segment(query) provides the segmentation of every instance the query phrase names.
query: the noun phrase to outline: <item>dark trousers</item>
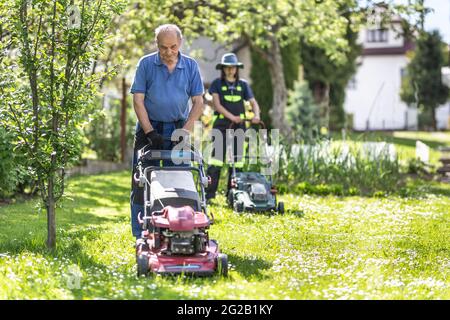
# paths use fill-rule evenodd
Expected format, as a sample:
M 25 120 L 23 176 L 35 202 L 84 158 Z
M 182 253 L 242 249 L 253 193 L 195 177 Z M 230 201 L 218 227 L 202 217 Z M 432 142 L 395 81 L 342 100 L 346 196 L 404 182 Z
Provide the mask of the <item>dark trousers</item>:
M 230 121 L 219 120 L 214 124 L 213 128 L 220 130 L 222 139 L 222 156 L 217 156 L 214 149 L 211 156 L 214 162 L 208 166 L 207 175 L 211 178 L 211 182 L 206 189 L 206 199 L 213 199 L 216 195 L 219 183 L 221 170 L 224 165 L 228 163 L 227 158 L 228 157 L 226 153 L 228 149 L 226 143 L 226 131 L 229 127 Z M 234 155 L 235 155 L 234 159 L 235 163 L 239 158 L 240 154 L 242 158 L 243 146 L 238 146 L 236 138 L 233 143 Z M 231 186 L 232 168 L 230 163 L 230 167 L 228 168 L 228 172 L 227 193 Z M 242 124 L 235 126 L 235 129 L 240 128 L 245 130 L 245 126 Z M 238 172 L 243 171 L 240 169 L 235 167 L 235 171 Z
M 206 200 L 210 199 L 215 198 L 219 183 L 221 171 L 222 167 L 218 166 L 209 166 L 207 171 L 207 175 L 211 178 L 211 183 L 206 190 Z M 228 170 L 227 194 L 231 186 L 232 169 L 231 166 Z M 236 172 L 241 172 L 242 170 L 238 168 L 234 168 Z
M 131 214 L 131 220 L 132 234 L 137 238 L 141 236 L 141 231 L 142 231 L 137 219 L 140 212 L 144 213 L 144 188 L 139 186 L 134 180 L 134 176 L 136 172 L 136 168 L 138 160 L 137 155 L 138 150 L 147 144 L 145 134 L 139 124 L 137 124 L 134 145 L 134 152 L 132 166 L 131 192 L 130 196 Z M 163 150 L 171 150 L 174 144 L 170 141 L 173 131 L 180 128 L 184 125 L 184 121 L 183 121 L 171 122 L 167 122 L 151 121 L 152 126 L 157 132 L 163 136 L 164 140 Z M 149 166 L 160 166 L 160 162 L 156 160 L 145 164 Z M 163 166 L 174 166 L 173 162 L 169 160 L 163 160 Z

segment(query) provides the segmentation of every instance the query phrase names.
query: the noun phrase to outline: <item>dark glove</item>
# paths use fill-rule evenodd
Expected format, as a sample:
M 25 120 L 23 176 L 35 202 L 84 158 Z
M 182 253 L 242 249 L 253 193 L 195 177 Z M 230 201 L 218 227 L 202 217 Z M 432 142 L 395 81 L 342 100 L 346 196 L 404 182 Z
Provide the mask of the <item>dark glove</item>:
M 143 148 L 148 144 L 147 139 L 143 130 L 141 129 L 136 133 L 134 141 L 134 151 L 139 150 Z
M 148 143 L 152 149 L 157 150 L 161 150 L 163 147 L 163 137 L 154 130 L 152 130 L 145 135 L 147 139 Z

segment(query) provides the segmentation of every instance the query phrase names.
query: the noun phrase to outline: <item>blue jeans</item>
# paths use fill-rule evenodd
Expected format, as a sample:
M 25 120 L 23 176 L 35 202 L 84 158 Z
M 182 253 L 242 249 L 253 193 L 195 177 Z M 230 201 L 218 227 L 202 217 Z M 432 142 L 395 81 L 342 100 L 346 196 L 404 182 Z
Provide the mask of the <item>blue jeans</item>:
M 142 217 L 144 213 L 143 192 L 144 189 L 139 187 L 134 181 L 134 175 L 136 166 L 138 161 L 137 157 L 136 140 L 132 164 L 132 185 L 130 198 L 131 212 L 131 221 L 132 233 L 134 237 L 139 238 L 141 237 L 141 228 L 137 219 L 139 212 L 142 212 Z M 176 129 L 181 128 L 185 121 L 171 122 L 150 121 L 152 126 L 164 139 L 163 150 L 171 150 L 173 145 L 170 139 L 173 133 Z M 148 163 L 149 166 L 160 166 L 160 161 L 154 160 Z M 169 160 L 163 160 L 163 166 L 174 166 L 173 162 Z M 142 130 L 138 122 L 136 129 L 136 137 L 141 129 Z

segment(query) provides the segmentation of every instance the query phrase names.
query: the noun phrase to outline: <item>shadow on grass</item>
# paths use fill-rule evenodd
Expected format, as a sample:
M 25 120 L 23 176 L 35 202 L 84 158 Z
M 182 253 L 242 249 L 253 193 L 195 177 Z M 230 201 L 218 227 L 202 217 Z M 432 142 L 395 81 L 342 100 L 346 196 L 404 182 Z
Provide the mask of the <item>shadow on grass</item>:
M 82 183 L 78 182 L 71 192 L 74 194 L 74 199 L 78 204 L 80 199 L 85 201 L 87 205 L 93 206 L 104 205 L 110 206 L 118 210 L 128 203 L 129 203 L 130 191 L 130 186 L 124 186 L 101 180 L 90 180 Z M 78 195 L 83 193 L 83 196 Z
M 403 187 L 397 191 L 394 195 L 398 195 L 402 197 L 415 198 L 419 199 L 424 197 L 428 195 L 443 196 L 450 197 L 450 183 L 438 182 L 434 180 L 432 175 L 422 178 L 416 175 L 414 176 L 410 175 L 410 178 L 406 179 Z
M 30 239 L 22 241 L 18 246 L 12 247 L 8 247 L 8 256 L 19 256 L 25 250 L 42 256 L 47 261 L 52 262 L 56 259 L 55 264 L 50 271 L 55 278 L 60 278 L 60 288 L 68 289 L 72 294 L 74 299 L 90 299 L 94 298 L 109 299 L 118 299 L 114 296 L 115 291 L 111 290 L 110 286 L 114 286 L 115 282 L 120 283 L 122 291 L 127 292 L 119 297 L 119 299 L 189 299 L 190 297 L 172 288 L 172 283 L 170 282 L 163 286 L 159 286 L 152 290 L 146 289 L 142 295 L 137 295 L 133 290 L 137 285 L 142 286 L 146 286 L 153 281 L 152 277 L 146 278 L 138 278 L 135 273 L 131 273 L 126 268 L 122 270 L 117 270 L 113 268 L 115 272 L 120 274 L 120 281 L 114 280 L 117 275 L 111 272 L 111 266 L 107 263 L 92 257 L 85 251 L 85 247 L 81 241 L 77 241 L 78 238 L 84 238 L 83 241 L 91 241 L 96 237 L 95 230 L 84 230 L 76 232 L 64 232 L 65 236 L 60 235 L 57 249 L 53 251 L 47 250 L 44 243 L 37 244 Z M 72 287 L 68 281 L 71 277 L 71 268 L 75 268 L 84 273 L 81 280 L 81 288 Z M 173 288 L 180 281 L 175 279 L 173 283 Z M 130 250 L 130 259 L 134 259 L 133 252 Z M 107 287 L 103 287 L 106 283 Z
M 439 195 L 443 196 L 450 197 L 450 183 L 447 188 L 443 187 L 435 186 L 431 186 L 429 190 L 429 192 L 435 195 Z
M 243 277 L 248 278 L 255 277 L 262 280 L 268 278 L 268 276 L 263 274 L 262 271 L 271 268 L 272 264 L 264 260 L 259 258 L 253 259 L 246 258 L 235 254 L 231 254 L 227 257 L 232 270 L 234 270 L 243 276 Z
M 46 248 L 44 239 L 24 239 L 15 243 L 2 243 L 0 246 L 0 251 L 5 250 L 9 256 L 19 258 L 22 268 L 26 260 L 20 259 L 21 254 L 32 253 L 38 256 L 42 256 L 47 262 L 51 263 L 50 270 L 46 269 L 47 274 L 49 271 L 55 279 L 60 279 L 60 286 L 69 289 L 73 294 L 75 299 L 82 299 L 84 295 L 82 290 L 72 288 L 67 282 L 70 276 L 70 272 L 71 268 L 83 270 L 90 268 L 94 268 L 107 271 L 107 265 L 96 260 L 86 253 L 82 244 L 80 241 L 65 241 L 60 237 L 56 250 L 51 251 Z M 35 278 L 40 276 L 36 274 Z M 64 245 L 60 244 L 64 241 Z
M 107 197 L 100 199 L 101 193 L 94 192 L 90 192 L 89 196 L 84 196 L 78 195 L 72 198 L 72 200 L 65 200 L 62 204 L 62 208 L 64 218 L 69 219 L 73 219 L 75 223 L 84 223 L 84 216 L 89 215 L 96 216 L 92 221 L 88 221 L 96 224 L 100 222 L 113 219 L 115 214 L 125 210 L 130 211 L 129 198 L 122 199 L 119 201 L 117 199 L 110 199 Z M 103 211 L 110 209 L 111 213 L 109 213 L 105 216 L 101 216 L 102 213 L 95 213 L 96 208 L 102 208 Z
M 93 261 L 90 257 L 84 254 L 81 239 L 84 241 L 94 240 L 99 237 L 99 228 L 91 228 L 74 231 L 59 229 L 56 236 L 56 242 L 57 246 L 55 250 L 49 250 L 46 246 L 46 229 L 36 235 L 26 235 L 22 237 L 10 238 L 0 242 L 0 252 L 7 252 L 10 254 L 19 254 L 25 251 L 35 253 L 41 254 L 45 256 L 58 257 L 64 257 L 76 263 L 80 263 L 92 265 Z
M 414 138 L 398 137 L 394 137 L 391 132 L 365 132 L 359 133 L 355 132 L 351 132 L 347 134 L 351 140 L 361 142 L 379 142 L 384 141 L 388 143 L 392 143 L 404 146 L 412 147 L 416 148 L 416 141 L 419 140 L 426 144 L 431 148 L 436 148 L 436 149 L 440 146 L 445 146 L 447 143 L 443 142 L 422 138 Z M 337 133 L 333 133 L 332 137 L 337 140 L 341 140 L 342 136 Z
M 129 210 L 129 201 L 130 189 L 129 185 L 124 185 L 115 179 L 111 179 L 107 180 L 107 177 L 95 177 L 79 178 L 70 182 L 74 184 L 66 189 L 70 191 L 61 201 L 57 203 L 56 214 L 57 228 L 64 227 L 68 224 L 84 225 L 89 224 L 98 225 L 106 222 L 117 221 L 121 221 L 124 219 L 116 216 L 125 210 Z M 10 235 L 11 237 L 20 238 L 32 231 L 46 229 L 46 209 L 40 204 L 40 198 L 36 197 L 32 199 L 15 204 L 11 204 L 0 207 L 0 240 L 6 235 Z M 99 213 L 94 212 L 97 207 L 102 207 Z
M 33 203 L 23 203 L 13 206 L 0 217 L 0 252 L 9 252 L 15 254 L 26 251 L 44 254 L 50 253 L 46 247 L 47 228 L 46 215 L 46 209 L 40 209 Z M 119 203 L 115 206 L 111 206 L 111 213 L 102 214 L 94 211 L 95 207 L 101 206 L 103 211 L 106 205 L 98 201 L 95 196 L 90 197 L 76 196 L 73 201 L 65 199 L 56 210 L 56 222 L 57 232 L 56 239 L 58 247 L 66 241 L 66 237 L 76 240 L 76 236 L 70 234 L 73 232 L 84 232 L 87 234 L 79 234 L 82 237 L 89 233 L 92 228 L 100 228 L 104 225 L 111 223 L 129 223 L 129 215 L 119 215 L 121 209 L 128 208 L 127 202 Z M 72 252 L 77 252 L 77 250 L 69 250 Z
M 440 146 L 445 146 L 445 143 L 431 140 L 423 139 L 413 139 L 396 137 L 389 136 L 391 137 L 387 137 L 386 141 L 392 143 L 400 145 L 412 147 L 416 148 L 416 141 L 419 140 L 424 143 L 426 144 L 431 148 L 437 149 Z
M 47 231 L 46 214 L 45 209 L 40 213 L 36 213 L 32 210 L 18 210 L 10 213 L 2 220 L 2 225 L 0 225 L 0 251 L 5 245 L 5 239 L 9 242 L 13 241 L 17 243 L 32 241 L 35 236 L 45 236 Z M 56 216 L 56 224 L 58 229 L 66 229 L 70 230 L 73 226 L 81 227 L 90 225 L 99 226 L 105 223 L 116 222 L 124 222 L 125 217 L 114 215 L 102 216 L 88 211 L 89 207 L 85 205 L 80 207 L 57 209 Z M 95 201 L 86 201 L 85 203 L 89 205 L 95 205 Z
M 129 195 L 131 189 L 131 185 L 126 184 L 126 186 L 119 184 L 115 184 L 110 181 L 101 180 L 97 179 L 92 179 L 82 182 L 78 181 L 74 187 L 74 191 L 78 190 L 83 192 L 87 190 L 92 191 L 97 191 L 107 197 L 111 193 Z

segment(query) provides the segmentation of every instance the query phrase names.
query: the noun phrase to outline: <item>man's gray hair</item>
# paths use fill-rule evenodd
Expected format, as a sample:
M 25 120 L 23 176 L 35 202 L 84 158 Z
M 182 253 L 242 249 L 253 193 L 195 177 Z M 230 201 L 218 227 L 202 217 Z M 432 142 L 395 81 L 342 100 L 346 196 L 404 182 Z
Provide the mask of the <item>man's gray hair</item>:
M 181 40 L 183 39 L 182 33 L 178 26 L 174 24 L 165 24 L 158 26 L 155 30 L 155 39 L 156 43 L 158 41 L 158 37 L 160 33 L 171 32 L 176 32 L 178 39 Z

